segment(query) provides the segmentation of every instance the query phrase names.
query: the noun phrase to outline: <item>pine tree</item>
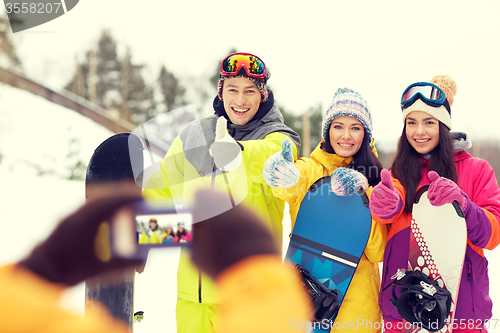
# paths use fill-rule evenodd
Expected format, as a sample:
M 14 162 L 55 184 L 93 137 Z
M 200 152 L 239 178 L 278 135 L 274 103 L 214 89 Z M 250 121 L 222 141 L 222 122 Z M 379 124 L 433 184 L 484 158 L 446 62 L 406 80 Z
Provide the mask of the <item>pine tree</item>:
M 123 101 L 122 96 L 122 84 L 121 75 L 122 65 L 118 59 L 116 42 L 108 30 L 104 30 L 99 40 L 95 59 L 96 65 L 96 78 L 89 77 L 90 83 L 91 85 L 93 80 L 95 82 L 97 103 L 105 108 L 110 108 L 116 105 L 122 105 Z M 90 54 L 90 61 L 94 60 Z
M 312 152 L 319 142 L 323 139 L 322 134 L 322 127 L 323 115 L 324 111 L 322 109 L 321 105 L 317 105 L 316 107 L 311 107 L 308 112 L 309 112 L 310 126 L 311 130 L 310 131 L 310 139 L 311 147 L 310 151 Z
M 88 51 L 83 62 L 77 62 L 75 73 L 73 77 L 64 88 L 95 103 L 108 110 L 115 110 L 119 117 L 136 124 L 141 123 L 157 115 L 155 102 L 153 96 L 153 87 L 148 85 L 142 74 L 145 65 L 132 63 L 132 55 L 128 47 L 125 56 L 119 57 L 117 50 L 117 43 L 109 30 L 103 30 L 97 45 L 96 51 L 92 50 Z
M 166 111 L 170 111 L 182 106 L 185 102 L 184 98 L 185 90 L 180 84 L 179 80 L 172 73 L 168 71 L 164 65 L 161 68 L 158 80 L 159 89 L 160 89 L 162 97 L 162 102 L 166 108 Z
M 215 69 L 214 74 L 210 77 L 210 81 L 214 86 L 217 89 L 219 79 L 220 75 L 220 62 L 218 62 L 214 69 Z M 238 52 L 235 48 L 231 48 L 227 53 L 227 54 L 220 59 L 221 62 L 226 56 Z
M 322 139 L 322 109 L 320 105 L 309 108 L 308 112 L 309 116 L 310 130 L 310 141 L 309 151 L 312 152 L 317 145 Z M 303 125 L 303 116 L 294 114 L 286 111 L 284 107 L 278 106 L 284 118 L 284 123 L 298 134 L 302 140 L 304 140 Z M 304 156 L 305 147 L 302 146 L 298 156 Z
M 9 20 L 5 17 L 0 16 L 0 66 L 9 69 L 20 72 L 22 72 L 22 66 L 21 61 L 16 52 L 14 44 L 10 36 L 10 25 Z
M 115 41 L 108 30 L 104 30 L 101 35 L 97 45 L 97 51 L 93 49 L 87 51 L 84 59 L 82 63 L 77 62 L 75 73 L 73 77 L 64 88 L 107 109 L 113 106 L 122 104 L 121 89 L 121 65 L 118 60 Z
M 142 74 L 142 72 L 144 65 L 133 64 L 130 49 L 127 48 L 127 51 L 122 61 L 122 67 L 121 76 L 122 84 L 121 86 L 123 101 L 122 109 L 128 113 L 126 117 L 122 112 L 122 117 L 134 123 L 138 124 L 157 116 L 156 105 L 153 95 L 153 88 L 147 84 Z

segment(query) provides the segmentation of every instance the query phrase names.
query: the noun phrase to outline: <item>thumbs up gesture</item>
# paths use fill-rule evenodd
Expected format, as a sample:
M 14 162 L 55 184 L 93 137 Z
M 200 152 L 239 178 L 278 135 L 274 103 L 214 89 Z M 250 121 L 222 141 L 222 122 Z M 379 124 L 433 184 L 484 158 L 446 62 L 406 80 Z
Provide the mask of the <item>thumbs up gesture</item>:
M 391 218 L 399 212 L 403 207 L 403 203 L 398 191 L 395 188 L 392 182 L 391 176 L 389 171 L 384 168 L 381 172 L 381 182 L 374 187 L 370 197 L 370 201 L 369 206 L 371 213 L 384 219 L 388 219 Z
M 288 139 L 282 140 L 282 150 L 269 157 L 264 166 L 263 171 L 263 176 L 269 186 L 287 188 L 296 184 L 300 177 L 300 172 L 294 165 L 294 161 L 292 149 L 293 143 Z
M 217 120 L 215 135 L 215 141 L 211 146 L 209 151 L 214 160 L 216 167 L 224 171 L 231 171 L 237 169 L 241 163 L 242 157 L 241 148 L 237 141 L 232 138 L 227 131 L 227 119 L 221 116 Z
M 428 176 L 431 183 L 429 187 L 427 195 L 430 203 L 434 206 L 439 206 L 443 205 L 447 203 L 451 203 L 456 200 L 464 212 L 465 210 L 467 203 L 467 201 L 464 194 L 457 184 L 451 180 L 444 177 L 440 177 L 438 173 L 434 171 L 429 171 Z

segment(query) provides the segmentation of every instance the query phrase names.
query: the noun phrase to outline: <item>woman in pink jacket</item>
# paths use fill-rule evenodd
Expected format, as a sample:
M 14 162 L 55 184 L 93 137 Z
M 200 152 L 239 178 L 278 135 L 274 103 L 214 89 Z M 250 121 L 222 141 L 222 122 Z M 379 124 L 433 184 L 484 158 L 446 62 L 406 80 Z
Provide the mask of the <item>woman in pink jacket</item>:
M 492 315 L 492 301 L 489 296 L 488 262 L 484 255 L 484 249 L 493 250 L 500 242 L 500 192 L 493 169 L 486 161 L 473 157 L 463 149 L 472 146 L 463 133 L 451 133 L 451 108 L 456 90 L 456 84 L 451 77 L 444 75 L 433 77 L 430 83 L 420 82 L 409 86 L 404 92 L 401 103 L 404 122 L 403 132 L 399 140 L 397 153 L 390 172 L 382 169 L 382 181 L 374 188 L 370 198 L 370 208 L 375 220 L 391 226 L 385 250 L 382 282 L 382 286 L 387 286 L 398 269 L 407 267 L 413 198 L 418 188 L 427 184 L 433 183 L 429 188 L 428 197 L 432 205 L 439 206 L 456 200 L 464 211 L 467 228 L 467 245 L 457 304 L 455 311 L 454 333 L 465 332 L 487 332 L 488 322 Z M 386 332 L 401 332 L 402 318 L 395 307 L 390 303 L 391 288 L 381 292 L 380 303 L 386 327 Z
M 190 232 L 186 229 L 186 225 L 184 221 L 180 221 L 177 226 L 178 226 L 178 229 L 175 235 L 174 239 L 174 243 L 177 243 L 190 242 L 192 237 Z

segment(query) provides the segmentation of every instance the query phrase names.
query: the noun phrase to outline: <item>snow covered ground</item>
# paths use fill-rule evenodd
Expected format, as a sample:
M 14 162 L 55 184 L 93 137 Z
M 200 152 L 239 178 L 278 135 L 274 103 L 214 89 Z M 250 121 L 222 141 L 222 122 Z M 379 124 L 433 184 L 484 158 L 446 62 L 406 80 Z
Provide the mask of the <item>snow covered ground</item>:
M 0 84 L 0 173 L 0 227 L 2 231 L 0 238 L 0 265 L 16 261 L 26 255 L 35 245 L 49 234 L 59 220 L 84 202 L 84 182 L 64 180 L 56 176 L 66 172 L 66 156 L 68 152 L 68 142 L 73 138 L 79 139 L 81 159 L 87 162 L 98 144 L 113 134 L 75 112 L 55 105 L 31 94 Z M 145 311 L 144 321 L 135 324 L 134 332 L 175 332 L 176 271 L 179 252 L 177 248 L 151 251 L 144 273 L 136 275 L 135 310 Z M 500 319 L 500 286 L 494 282 L 500 281 L 500 249 L 492 252 L 487 251 L 486 255 L 489 260 L 491 296 L 495 304 L 493 319 Z M 84 285 L 82 284 L 68 290 L 61 304 L 72 311 L 83 313 L 84 305 Z M 56 175 L 47 174 L 43 176 L 36 175 L 41 170 L 56 170 Z M 284 236 L 288 235 L 290 227 L 288 215 L 284 223 Z M 490 329 L 490 332 L 500 332 L 500 323 L 496 329 Z

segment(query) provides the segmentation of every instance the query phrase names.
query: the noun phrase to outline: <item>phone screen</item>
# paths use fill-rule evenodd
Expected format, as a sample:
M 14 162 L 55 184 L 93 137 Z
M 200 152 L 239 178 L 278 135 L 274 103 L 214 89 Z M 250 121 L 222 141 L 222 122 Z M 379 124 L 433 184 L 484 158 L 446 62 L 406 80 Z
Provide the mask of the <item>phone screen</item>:
M 190 213 L 179 213 L 175 212 L 171 213 L 163 213 L 159 212 L 152 214 L 144 214 L 136 215 L 135 219 L 137 234 L 137 240 L 138 244 L 145 244 L 154 245 L 163 244 L 172 245 L 191 242 L 192 233 L 192 218 Z
M 193 221 L 191 213 L 185 210 L 177 210 L 171 207 L 164 207 L 152 206 L 143 200 L 118 210 L 111 220 L 111 245 L 113 253 L 118 256 L 124 258 L 143 258 L 147 257 L 148 249 L 166 247 L 186 246 L 191 242 L 193 235 Z

